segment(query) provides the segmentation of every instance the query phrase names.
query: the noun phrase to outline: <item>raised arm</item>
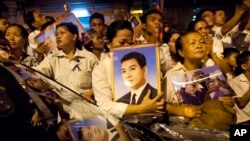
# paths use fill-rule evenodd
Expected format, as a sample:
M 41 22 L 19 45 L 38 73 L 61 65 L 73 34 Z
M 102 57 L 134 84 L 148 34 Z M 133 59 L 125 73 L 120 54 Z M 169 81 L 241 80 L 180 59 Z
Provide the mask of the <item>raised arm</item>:
M 244 0 L 242 5 L 241 6 L 236 12 L 232 18 L 224 25 L 223 26 L 221 30 L 221 34 L 224 35 L 225 35 L 239 22 L 241 18 L 244 14 L 245 12 L 249 10 L 250 4 L 250 0 Z
M 236 97 L 235 100 L 236 103 L 239 108 L 242 109 L 250 102 L 250 86 L 249 89 L 242 97 Z

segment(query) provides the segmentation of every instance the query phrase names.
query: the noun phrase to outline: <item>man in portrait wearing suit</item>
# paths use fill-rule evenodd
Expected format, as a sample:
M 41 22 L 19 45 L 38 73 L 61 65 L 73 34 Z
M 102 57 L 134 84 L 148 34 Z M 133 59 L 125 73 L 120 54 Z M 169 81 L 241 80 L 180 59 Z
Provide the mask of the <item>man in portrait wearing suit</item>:
M 122 77 L 125 84 L 127 86 L 130 88 L 130 92 L 129 92 L 117 100 L 117 102 L 121 102 L 133 105 L 138 104 L 140 104 L 145 96 L 148 94 L 146 93 L 150 93 L 150 99 L 153 99 L 157 94 L 157 90 L 150 85 L 147 81 L 146 76 L 147 72 L 146 59 L 144 55 L 138 52 L 131 52 L 125 55 L 124 55 L 121 61 Z

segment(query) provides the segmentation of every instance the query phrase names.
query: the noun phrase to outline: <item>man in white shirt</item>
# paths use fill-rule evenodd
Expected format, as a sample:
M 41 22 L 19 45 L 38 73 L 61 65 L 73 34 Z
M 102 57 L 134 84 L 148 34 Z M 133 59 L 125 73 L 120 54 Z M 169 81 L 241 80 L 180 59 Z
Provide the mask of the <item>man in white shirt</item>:
M 239 75 L 233 79 L 229 80 L 228 82 L 232 89 L 235 91 L 236 95 L 235 100 L 236 104 L 235 108 L 236 108 L 237 119 L 237 123 L 245 123 L 250 124 L 250 114 L 249 116 L 250 110 L 250 70 L 250 52 L 248 51 L 237 56 L 237 65 L 236 72 L 237 72 L 241 75 Z
M 137 39 L 135 40 L 138 42 L 142 44 L 151 43 L 159 43 L 161 42 L 160 35 L 162 34 L 163 30 L 163 23 L 162 14 L 160 11 L 153 9 L 142 15 L 141 19 L 143 31 L 142 35 Z M 164 44 L 159 44 L 160 48 L 160 60 L 162 76 L 164 76 L 167 70 L 171 69 L 173 65 L 170 63 L 168 62 L 172 62 L 172 59 L 170 55 L 169 46 L 167 46 L 167 44 L 162 43 Z

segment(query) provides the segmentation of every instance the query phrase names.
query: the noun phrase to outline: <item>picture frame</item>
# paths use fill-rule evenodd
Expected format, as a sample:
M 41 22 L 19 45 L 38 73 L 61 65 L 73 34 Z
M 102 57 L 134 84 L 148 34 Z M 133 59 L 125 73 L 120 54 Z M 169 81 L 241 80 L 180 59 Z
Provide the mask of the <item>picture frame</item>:
M 112 66 L 111 72 L 112 70 L 112 95 L 113 101 L 123 102 L 129 104 L 131 104 L 130 98 L 125 95 L 131 95 L 129 85 L 138 85 L 136 81 L 141 79 L 141 78 L 146 79 L 146 83 L 144 84 L 144 88 L 141 88 L 142 91 L 138 98 L 136 104 L 138 104 L 141 102 L 148 90 L 147 91 L 149 84 L 151 91 L 150 98 L 152 98 L 158 94 L 159 94 L 161 90 L 160 81 L 160 71 L 159 52 L 159 48 L 155 45 L 157 44 L 147 44 L 143 45 L 134 45 L 123 47 L 122 47 L 111 49 L 112 53 L 111 57 L 112 63 L 111 68 Z M 146 68 L 147 70 L 144 76 L 140 75 L 140 79 L 134 77 L 134 80 L 125 80 L 125 79 L 122 74 L 123 73 L 131 68 L 131 66 L 123 66 L 121 62 L 121 59 L 126 55 L 135 53 L 135 52 L 145 56 L 146 62 Z M 130 59 L 123 61 L 128 63 Z M 124 102 L 124 97 L 126 97 Z M 140 72 L 143 73 L 145 72 Z
M 235 96 L 235 93 L 227 83 L 226 79 L 220 69 L 218 65 L 214 65 L 214 66 L 207 67 L 200 69 L 189 71 L 182 73 L 178 73 L 178 75 L 174 75 L 170 76 L 171 78 L 172 83 L 174 87 L 179 103 L 195 105 L 200 105 L 204 102 L 208 100 L 216 100 L 220 97 L 225 96 Z
M 129 20 L 129 21 L 131 24 L 133 28 L 134 28 L 141 24 L 141 22 L 138 16 L 134 16 L 134 14 Z
M 88 42 L 90 39 L 90 37 L 88 33 L 82 25 L 76 16 L 72 13 L 68 11 L 69 12 L 65 12 L 63 15 L 56 19 L 56 21 L 52 24 L 47 27 L 42 31 L 35 37 L 35 41 L 39 44 L 39 43 L 43 43 L 43 42 L 47 44 L 51 50 L 53 53 L 53 51 L 57 51 L 56 36 L 55 37 L 56 26 L 60 24 L 60 23 L 67 22 L 71 22 L 76 25 L 77 25 L 79 33 L 79 37 L 81 41 L 86 42 Z
M 73 120 L 69 121 L 67 125 L 68 125 L 70 132 L 70 136 L 72 137 L 73 141 L 92 140 L 99 140 L 108 141 L 119 135 L 117 131 L 114 126 L 111 125 L 107 119 L 107 118 L 101 115 L 96 115 L 94 116 L 88 117 L 83 119 Z

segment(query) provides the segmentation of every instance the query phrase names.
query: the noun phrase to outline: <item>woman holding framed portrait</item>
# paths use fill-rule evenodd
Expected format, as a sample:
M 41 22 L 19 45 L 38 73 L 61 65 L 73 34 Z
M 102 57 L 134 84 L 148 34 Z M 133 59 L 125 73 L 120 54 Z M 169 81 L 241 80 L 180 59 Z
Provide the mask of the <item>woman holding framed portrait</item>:
M 150 99 L 149 94 L 150 96 L 150 91 L 147 92 L 147 94 L 139 105 L 136 105 L 126 104 L 122 102 L 117 102 L 112 99 L 112 70 L 111 72 L 112 66 L 112 61 L 110 57 L 107 57 L 103 60 L 102 60 L 94 70 L 92 74 L 93 84 L 93 89 L 96 101 L 99 106 L 109 112 L 116 117 L 120 118 L 125 115 L 145 113 L 160 112 L 162 112 L 164 101 L 163 103 L 163 99 L 161 99 L 162 95 L 161 94 L 152 99 Z M 108 47 L 111 48 L 115 48 L 123 46 L 130 45 L 133 41 L 133 30 L 130 22 L 122 20 L 118 20 L 120 21 L 115 21 L 111 23 L 107 31 Z
M 176 89 L 173 84 L 171 79 L 173 75 L 174 76 L 180 75 L 186 72 L 188 72 L 203 68 L 205 63 L 201 61 L 206 57 L 206 43 L 204 39 L 201 34 L 195 31 L 190 31 L 183 34 L 177 41 L 176 47 L 179 57 L 179 62 L 170 70 L 169 70 L 165 76 L 165 78 L 167 81 L 166 85 L 162 85 L 165 87 L 166 99 L 167 103 L 166 108 L 169 115 L 188 117 L 188 118 L 193 119 L 189 125 L 191 126 L 207 128 L 228 129 L 230 124 L 233 124 L 234 120 L 234 113 L 232 108 L 234 105 L 234 101 L 232 97 L 228 96 L 219 97 L 218 100 L 213 100 L 207 101 L 197 106 L 189 104 L 190 105 L 185 105 L 180 103 L 180 99 L 178 98 Z M 218 115 L 215 114 L 217 111 Z M 214 111 L 210 113 L 213 109 Z M 220 114 L 222 116 L 217 116 Z

